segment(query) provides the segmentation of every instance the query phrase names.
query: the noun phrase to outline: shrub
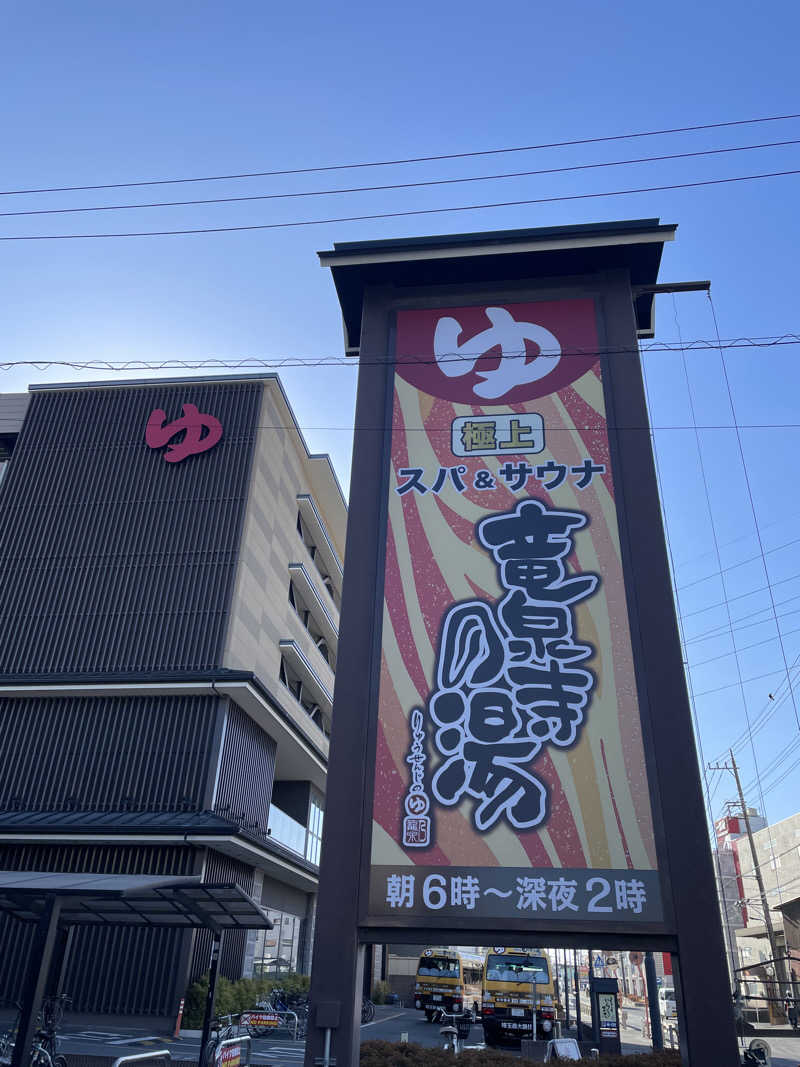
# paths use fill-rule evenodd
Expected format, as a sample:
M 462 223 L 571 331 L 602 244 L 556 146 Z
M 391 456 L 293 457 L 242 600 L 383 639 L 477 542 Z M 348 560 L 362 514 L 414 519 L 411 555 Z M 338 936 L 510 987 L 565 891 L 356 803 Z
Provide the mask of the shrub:
M 361 1044 L 360 1067 L 453 1067 L 453 1054 L 442 1049 L 426 1047 L 416 1044 L 396 1044 L 383 1041 L 371 1041 Z M 680 1054 L 674 1051 L 618 1056 L 603 1056 L 598 1060 L 584 1059 L 576 1062 L 587 1067 L 672 1067 L 680 1067 Z M 458 1062 L 461 1067 L 534 1067 L 534 1061 L 513 1056 L 507 1052 L 487 1049 L 483 1050 L 466 1050 L 459 1055 Z
M 381 981 L 376 982 L 372 992 L 372 1001 L 376 1004 L 386 1004 L 386 998 L 390 990 L 387 982 Z
M 234 982 L 220 975 L 217 981 L 215 1011 L 217 1015 L 236 1014 L 255 1008 L 257 1002 L 277 987 L 292 993 L 308 993 L 310 981 L 308 976 L 290 973 L 279 977 L 241 979 Z M 208 975 L 206 974 L 187 990 L 183 1025 L 189 1029 L 198 1029 L 202 1027 L 208 988 Z

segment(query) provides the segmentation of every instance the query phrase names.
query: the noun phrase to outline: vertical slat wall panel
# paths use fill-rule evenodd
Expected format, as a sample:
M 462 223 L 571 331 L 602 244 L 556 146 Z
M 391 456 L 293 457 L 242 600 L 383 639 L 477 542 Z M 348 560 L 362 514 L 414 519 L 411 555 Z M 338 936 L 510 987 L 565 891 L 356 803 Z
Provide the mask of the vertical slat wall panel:
M 0 495 L 0 634 L 0 675 L 207 669 L 219 666 L 246 498 L 252 450 L 256 434 L 262 383 L 157 384 L 159 385 L 35 392 Z M 161 407 L 170 421 L 179 418 L 185 402 L 221 420 L 224 436 L 212 449 L 175 463 L 164 462 L 165 449 L 150 449 L 144 439 L 149 413 Z
M 132 808 L 202 808 L 203 791 L 209 772 L 217 697 L 153 697 L 0 698 L 0 806 L 37 810 L 68 806 L 80 810 L 107 810 L 124 806 Z
M 252 896 L 254 883 L 254 869 L 224 854 L 208 850 L 203 881 L 210 884 L 217 883 L 235 883 Z M 246 947 L 247 931 L 225 931 L 220 962 L 220 973 L 234 981 L 240 977 Z M 212 934 L 204 929 L 195 932 L 195 939 L 190 972 L 190 982 L 195 981 L 209 970 Z
M 221 760 L 218 786 L 214 805 L 216 810 L 229 810 L 232 815 L 258 827 L 262 833 L 266 833 L 275 771 L 276 742 L 234 704 L 229 704 L 227 726 Z
M 124 929 L 76 928 L 64 989 L 72 996 L 74 1011 L 134 1014 L 168 1014 L 174 1011 L 173 999 L 183 931 L 164 929 L 140 930 Z M 56 846 L 30 844 L 0 846 L 0 869 L 33 871 L 94 872 L 163 875 L 192 875 L 195 851 L 191 848 L 146 847 Z M 19 997 L 23 975 L 29 961 L 32 927 L 6 916 L 0 916 L 0 998 L 13 1000 Z M 135 960 L 136 966 L 120 966 Z

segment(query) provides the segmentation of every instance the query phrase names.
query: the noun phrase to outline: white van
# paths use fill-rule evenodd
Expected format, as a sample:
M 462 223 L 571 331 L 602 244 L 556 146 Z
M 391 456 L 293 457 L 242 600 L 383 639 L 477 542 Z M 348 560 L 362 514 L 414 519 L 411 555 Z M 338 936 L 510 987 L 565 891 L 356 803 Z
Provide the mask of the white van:
M 662 986 L 658 992 L 658 1003 L 662 1020 L 677 1020 L 677 1008 L 674 988 Z

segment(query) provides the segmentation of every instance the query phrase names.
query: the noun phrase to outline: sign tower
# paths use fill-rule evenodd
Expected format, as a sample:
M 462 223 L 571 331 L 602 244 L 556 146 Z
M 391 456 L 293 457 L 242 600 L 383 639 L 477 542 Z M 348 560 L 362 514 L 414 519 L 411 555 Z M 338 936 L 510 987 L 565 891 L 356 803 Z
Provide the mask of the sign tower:
M 360 362 L 341 633 L 312 987 L 315 1009 L 306 1062 L 312 1065 L 326 1047 L 341 1067 L 357 1063 L 362 950 L 365 943 L 516 944 L 659 950 L 672 954 L 685 1062 L 736 1063 L 736 1049 L 715 887 L 663 534 L 637 340 L 653 334 L 653 301 L 663 244 L 674 237 L 675 227 L 644 221 L 338 245 L 320 258 L 331 269 L 344 315 L 347 348 Z

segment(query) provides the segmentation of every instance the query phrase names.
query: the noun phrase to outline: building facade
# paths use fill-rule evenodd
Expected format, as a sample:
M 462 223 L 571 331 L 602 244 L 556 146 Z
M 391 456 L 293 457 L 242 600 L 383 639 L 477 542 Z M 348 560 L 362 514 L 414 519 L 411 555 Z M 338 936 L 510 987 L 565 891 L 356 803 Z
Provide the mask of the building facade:
M 753 807 L 748 810 L 755 848 L 754 858 L 739 807 L 733 804 L 732 809 L 715 823 L 720 904 L 726 927 L 726 946 L 729 954 L 732 983 L 739 986 L 745 997 L 745 1016 L 752 1021 L 777 1021 L 781 1018 L 779 1005 L 786 991 L 780 985 L 768 934 L 756 872 L 756 859 L 761 874 L 772 924 L 778 956 L 784 960 L 787 985 L 800 992 L 800 912 L 796 906 L 800 896 L 800 812 L 771 825 Z
M 270 910 L 273 931 L 229 934 L 222 949 L 222 972 L 231 978 L 310 967 L 338 631 L 346 505 L 328 457 L 310 455 L 275 375 L 33 387 L 28 395 L 0 397 L 0 768 L 0 870 L 199 875 L 207 882 L 235 881 Z M 77 1011 L 172 1015 L 186 986 L 208 969 L 210 933 L 76 930 L 64 987 Z M 0 997 L 15 999 L 27 957 L 30 930 L 14 919 L 0 920 Z

